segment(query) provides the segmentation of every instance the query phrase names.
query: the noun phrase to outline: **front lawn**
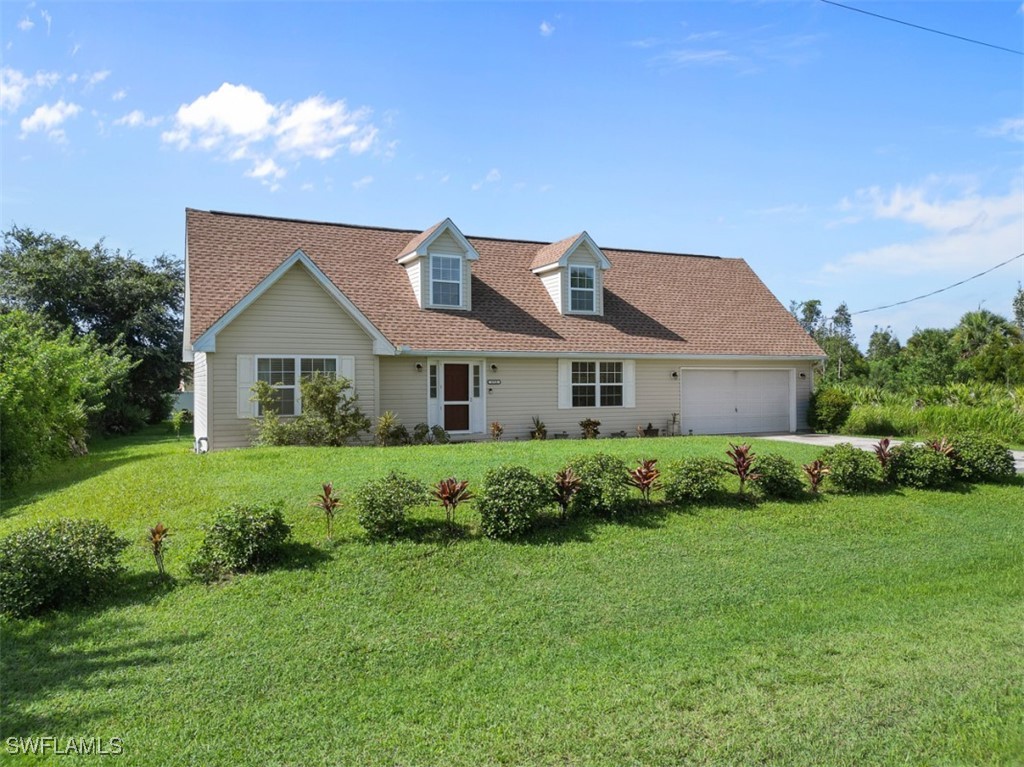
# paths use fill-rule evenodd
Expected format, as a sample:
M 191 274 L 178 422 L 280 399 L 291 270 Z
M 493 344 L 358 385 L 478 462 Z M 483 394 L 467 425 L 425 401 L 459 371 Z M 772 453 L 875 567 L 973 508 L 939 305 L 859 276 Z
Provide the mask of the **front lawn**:
M 121 737 L 125 748 L 117 763 L 144 765 L 342 765 L 1019 764 L 1024 761 L 1024 499 L 1020 484 L 964 488 L 951 492 L 912 491 L 752 505 L 726 501 L 688 513 L 662 507 L 620 522 L 578 521 L 566 526 L 547 525 L 522 544 L 477 538 L 472 505 L 457 512 L 467 535 L 450 541 L 440 528 L 443 510 L 419 510 L 413 538 L 393 544 L 368 543 L 348 511 L 338 519 L 334 544 L 324 541 L 323 519 L 308 504 L 322 481 L 333 480 L 344 496 L 362 480 L 396 467 L 430 483 L 453 473 L 477 485 L 487 467 L 516 462 L 550 474 L 574 454 L 601 450 L 627 459 L 725 453 L 727 438 L 636 439 L 396 448 L 264 449 L 193 456 L 187 442 L 154 434 L 112 442 L 5 497 L 0 535 L 56 515 L 99 517 L 139 544 L 126 552 L 129 574 L 121 595 L 101 606 L 24 621 L 2 620 L 2 736 Z M 201 539 L 201 526 L 228 502 L 282 500 L 298 541 L 284 567 L 209 588 L 188 580 L 184 566 Z M 174 531 L 167 561 L 175 586 L 161 586 L 140 538 L 158 520 Z M 754 441 L 755 449 L 809 462 L 817 451 L 804 445 Z

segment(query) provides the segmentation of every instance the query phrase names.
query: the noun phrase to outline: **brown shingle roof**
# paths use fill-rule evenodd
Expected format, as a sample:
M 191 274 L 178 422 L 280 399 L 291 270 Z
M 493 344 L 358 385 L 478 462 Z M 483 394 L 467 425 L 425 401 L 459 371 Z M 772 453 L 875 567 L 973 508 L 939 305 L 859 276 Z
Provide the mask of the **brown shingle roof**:
M 530 266 L 531 269 L 535 269 L 555 263 L 559 260 L 576 240 L 580 237 L 582 233 L 578 233 L 559 241 L 545 246 L 538 250 Z
M 302 221 L 188 209 L 186 213 L 192 342 L 201 335 L 297 249 L 301 249 L 393 344 L 420 350 L 697 355 L 823 356 L 820 349 L 742 260 L 622 250 L 603 249 L 615 266 L 604 275 L 604 317 L 560 315 L 539 278 L 530 271 L 541 243 L 473 237 L 467 238 L 481 256 L 472 266 L 472 312 L 418 308 L 405 268 L 394 261 L 419 232 Z

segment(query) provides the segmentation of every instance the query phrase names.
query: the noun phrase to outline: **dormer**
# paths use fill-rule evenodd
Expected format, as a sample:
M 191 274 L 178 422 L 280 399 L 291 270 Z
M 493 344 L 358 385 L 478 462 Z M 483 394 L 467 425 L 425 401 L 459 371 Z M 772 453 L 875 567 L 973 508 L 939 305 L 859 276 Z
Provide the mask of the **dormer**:
M 396 261 L 405 268 L 418 304 L 420 308 L 470 311 L 471 307 L 471 263 L 479 259 L 477 252 L 451 220 L 446 219 L 414 237 L 403 249 Z
M 539 276 L 558 310 L 562 315 L 603 315 L 603 273 L 611 267 L 611 263 L 589 235 L 583 232 L 542 248 L 537 253 L 531 266 L 532 272 Z

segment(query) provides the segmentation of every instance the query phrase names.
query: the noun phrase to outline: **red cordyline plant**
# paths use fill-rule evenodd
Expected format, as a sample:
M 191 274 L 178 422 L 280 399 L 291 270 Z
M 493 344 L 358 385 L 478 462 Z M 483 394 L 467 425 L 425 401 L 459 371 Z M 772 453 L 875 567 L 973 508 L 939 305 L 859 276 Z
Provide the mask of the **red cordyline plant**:
M 888 438 L 884 438 L 874 445 L 874 451 L 883 470 L 887 468 L 891 458 L 891 440 Z
M 147 542 L 153 554 L 160 576 L 166 576 L 163 558 L 166 541 L 170 534 L 170 528 L 159 522 L 153 527 L 149 528 Z
M 661 473 L 656 467 L 657 459 L 640 460 L 638 467 L 630 471 L 626 480 L 627 484 L 639 490 L 646 505 L 650 505 L 650 497 L 652 490 L 660 488 L 659 478 Z
M 825 477 L 830 471 L 824 463 L 820 460 L 815 460 L 810 463 L 802 467 L 808 478 L 811 492 L 817 494 Z
M 928 442 L 927 445 L 936 452 L 951 458 L 955 451 L 953 443 L 944 436 L 939 439 L 935 439 Z
M 755 456 L 749 444 L 734 445 L 730 443 L 731 450 L 725 452 L 732 462 L 723 462 L 727 471 L 737 476 L 739 480 L 739 495 L 744 495 L 746 482 L 760 479 L 760 474 L 754 470 Z
M 328 540 L 332 538 L 334 517 L 341 504 L 341 498 L 335 495 L 332 482 L 327 482 L 322 484 L 322 492 L 315 496 L 310 505 L 320 509 L 324 512 L 325 516 Z
M 554 475 L 554 499 L 558 504 L 561 510 L 561 514 L 564 519 L 568 514 L 568 508 L 573 498 L 580 488 L 582 483 L 581 478 L 574 472 L 572 468 L 566 467 Z
M 445 510 L 447 524 L 453 527 L 455 511 L 459 504 L 475 497 L 468 489 L 468 481 L 460 481 L 454 476 L 439 481 L 431 490 L 432 495 L 439 500 Z

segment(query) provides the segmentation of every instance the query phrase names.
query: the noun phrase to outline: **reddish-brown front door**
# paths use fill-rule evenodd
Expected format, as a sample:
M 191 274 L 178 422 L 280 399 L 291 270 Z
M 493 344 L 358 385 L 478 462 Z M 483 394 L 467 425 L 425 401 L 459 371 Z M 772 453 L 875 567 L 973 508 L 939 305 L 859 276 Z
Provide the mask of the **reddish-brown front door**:
M 470 365 L 445 363 L 443 367 L 444 417 L 444 429 L 449 432 L 456 431 L 469 431 L 470 425 Z

